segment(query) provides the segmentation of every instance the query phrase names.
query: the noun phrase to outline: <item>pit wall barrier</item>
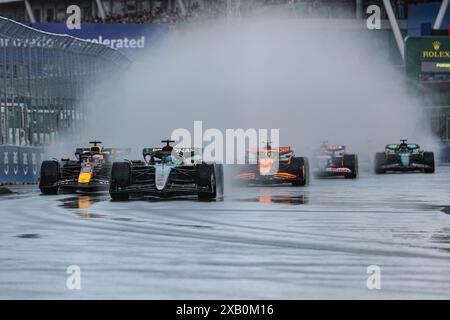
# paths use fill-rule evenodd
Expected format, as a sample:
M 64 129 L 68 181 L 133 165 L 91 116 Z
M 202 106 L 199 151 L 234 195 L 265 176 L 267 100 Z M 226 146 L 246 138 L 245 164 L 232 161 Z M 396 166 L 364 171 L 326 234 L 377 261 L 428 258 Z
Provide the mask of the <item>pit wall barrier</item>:
M 37 147 L 26 147 L 6 145 L 0 145 L 0 184 L 30 184 L 38 182 L 40 166 L 42 162 L 46 158 L 45 149 Z

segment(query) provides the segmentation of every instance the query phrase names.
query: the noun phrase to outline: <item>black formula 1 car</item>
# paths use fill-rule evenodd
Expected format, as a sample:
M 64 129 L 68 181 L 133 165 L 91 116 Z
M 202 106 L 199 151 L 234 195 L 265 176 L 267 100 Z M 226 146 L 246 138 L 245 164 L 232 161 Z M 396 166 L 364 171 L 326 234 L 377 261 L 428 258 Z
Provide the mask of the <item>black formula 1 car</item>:
M 75 152 L 76 159 L 63 158 L 59 161 L 56 159 L 44 161 L 41 166 L 40 175 L 39 188 L 43 194 L 56 194 L 59 190 L 63 191 L 74 192 L 78 190 L 87 192 L 94 191 L 108 190 L 111 170 L 113 159 L 117 158 L 124 155 L 130 151 L 129 149 L 124 149 L 104 148 L 100 146 L 101 141 L 91 141 L 92 146 L 87 148 L 77 148 Z
M 406 172 L 415 171 L 420 171 L 426 173 L 435 173 L 435 168 L 434 153 L 421 150 L 419 144 L 409 143 L 408 144 L 406 139 L 402 139 L 400 144 L 387 144 L 384 152 L 377 153 L 375 154 L 374 167 L 376 174 L 382 174 L 391 171 L 402 171 Z
M 346 153 L 346 147 L 343 145 L 329 145 L 325 140 L 316 153 L 314 159 L 314 167 L 313 169 L 315 176 L 320 178 L 327 177 L 344 177 L 348 179 L 353 179 L 358 177 L 358 155 Z
M 199 151 L 192 148 L 173 148 L 170 144 L 175 141 L 169 140 L 162 140 L 161 142 L 167 144 L 162 148 L 144 148 L 143 153 L 144 161 L 139 160 L 135 161 L 114 162 L 111 175 L 110 195 L 113 200 L 126 200 L 133 196 L 141 197 L 145 196 L 156 197 L 187 196 L 194 195 L 201 199 L 221 199 L 223 196 L 223 164 L 207 163 L 195 158 Z
M 291 184 L 294 186 L 306 186 L 309 182 L 309 163 L 307 157 L 297 157 L 294 153 L 294 147 L 282 147 L 276 148 L 272 147 L 271 143 L 267 142 L 265 148 L 258 148 L 254 150 L 247 150 L 246 155 L 245 164 L 239 165 L 233 180 L 242 185 L 263 184 Z

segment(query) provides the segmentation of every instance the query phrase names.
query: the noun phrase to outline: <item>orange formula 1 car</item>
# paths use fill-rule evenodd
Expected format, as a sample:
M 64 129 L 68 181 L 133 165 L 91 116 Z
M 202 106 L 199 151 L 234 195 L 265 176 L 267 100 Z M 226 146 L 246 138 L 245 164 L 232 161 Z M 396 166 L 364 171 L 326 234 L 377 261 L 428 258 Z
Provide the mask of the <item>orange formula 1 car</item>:
M 244 185 L 259 184 L 283 184 L 288 183 L 294 186 L 306 186 L 309 182 L 309 163 L 307 157 L 297 157 L 294 153 L 294 147 L 285 147 L 273 148 L 269 141 L 264 149 L 247 150 L 245 164 L 239 166 L 237 174 L 234 175 L 234 180 Z

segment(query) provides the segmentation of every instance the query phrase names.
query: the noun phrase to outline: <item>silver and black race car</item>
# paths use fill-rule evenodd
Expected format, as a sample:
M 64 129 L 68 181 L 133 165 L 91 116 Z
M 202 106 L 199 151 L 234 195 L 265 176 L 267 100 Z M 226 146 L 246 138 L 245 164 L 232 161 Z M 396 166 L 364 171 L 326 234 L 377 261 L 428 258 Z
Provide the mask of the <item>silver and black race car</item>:
M 201 199 L 219 199 L 223 197 L 223 168 L 222 164 L 208 163 L 194 157 L 198 156 L 199 151 L 192 148 L 173 148 L 170 144 L 175 141 L 169 140 L 162 140 L 162 142 L 167 144 L 161 148 L 143 148 L 143 154 L 144 160 L 116 162 L 113 163 L 111 175 L 110 193 L 112 200 L 126 200 L 130 197 L 141 197 L 145 196 L 156 197 L 187 196 L 194 195 Z
M 387 144 L 384 152 L 376 153 L 374 163 L 375 174 L 381 174 L 390 171 L 420 171 L 426 173 L 434 173 L 435 169 L 434 153 L 421 150 L 418 144 L 408 143 L 406 139 L 402 139 L 400 144 Z
M 39 187 L 43 194 L 56 194 L 59 190 L 68 192 L 83 191 L 89 192 L 94 191 L 104 191 L 108 190 L 112 164 L 114 159 L 124 155 L 130 151 L 129 149 L 124 149 L 104 148 L 100 146 L 101 141 L 90 141 L 93 146 L 86 148 L 77 148 L 75 152 L 76 159 L 72 160 L 69 158 L 63 158 L 59 161 L 56 159 L 44 161 L 41 166 L 40 174 Z
M 346 152 L 346 147 L 343 145 L 330 145 L 325 141 L 323 141 L 321 146 L 317 151 L 314 157 L 314 164 L 313 171 L 316 177 L 320 178 L 329 177 L 344 177 L 348 179 L 355 179 L 358 175 L 358 158 L 356 154 L 350 154 Z

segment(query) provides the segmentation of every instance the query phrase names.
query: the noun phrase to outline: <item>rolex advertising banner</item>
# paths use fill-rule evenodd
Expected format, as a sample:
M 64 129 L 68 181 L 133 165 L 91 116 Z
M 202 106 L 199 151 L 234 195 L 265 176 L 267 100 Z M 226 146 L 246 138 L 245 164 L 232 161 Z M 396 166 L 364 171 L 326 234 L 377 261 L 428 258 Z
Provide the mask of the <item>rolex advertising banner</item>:
M 405 56 L 405 64 L 407 77 L 414 80 L 419 80 L 421 75 L 435 75 L 439 76 L 442 82 L 442 76 L 450 74 L 450 38 L 443 36 L 424 36 L 422 37 L 406 37 Z

